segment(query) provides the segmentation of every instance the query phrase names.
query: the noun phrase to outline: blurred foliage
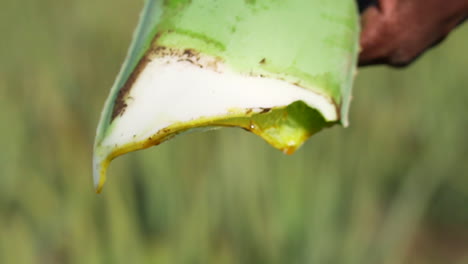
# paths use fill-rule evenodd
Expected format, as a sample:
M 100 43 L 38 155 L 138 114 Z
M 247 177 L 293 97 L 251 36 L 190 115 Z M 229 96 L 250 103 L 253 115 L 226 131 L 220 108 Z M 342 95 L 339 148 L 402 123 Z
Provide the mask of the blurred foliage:
M 349 128 L 334 127 L 317 134 L 294 155 L 287 157 L 254 136 L 239 129 L 226 129 L 205 133 L 182 136 L 156 147 L 120 158 L 112 164 L 108 183 L 102 195 L 94 195 L 91 174 L 91 152 L 95 129 L 105 98 L 123 60 L 142 5 L 141 1 L 109 0 L 94 1 L 24 0 L 2 0 L 0 23 L 2 33 L 0 75 L 0 263 L 331 263 L 344 264 L 385 263 L 468 263 L 468 117 L 467 112 L 468 88 L 468 24 L 458 29 L 442 46 L 436 48 L 408 68 L 401 70 L 378 67 L 361 70 L 356 82 Z

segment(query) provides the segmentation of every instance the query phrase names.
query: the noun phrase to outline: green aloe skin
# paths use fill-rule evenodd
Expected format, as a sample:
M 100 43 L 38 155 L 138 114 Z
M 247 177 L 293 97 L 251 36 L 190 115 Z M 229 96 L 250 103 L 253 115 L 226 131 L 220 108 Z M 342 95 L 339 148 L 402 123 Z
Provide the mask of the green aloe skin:
M 287 153 L 293 153 L 308 137 L 324 128 L 339 123 L 346 125 L 352 84 L 356 69 L 359 28 L 357 8 L 354 0 L 246 0 L 242 1 L 226 0 L 148 0 L 145 6 L 126 60 L 106 102 L 97 131 L 94 154 L 94 174 L 96 191 L 100 192 L 105 181 L 107 167 L 113 158 L 128 152 L 156 145 L 180 133 L 196 128 L 231 126 L 241 127 L 260 136 L 273 146 Z M 140 87 L 163 89 L 199 89 L 200 93 L 208 93 L 202 86 L 192 87 L 189 82 L 185 88 L 167 83 L 144 81 L 167 65 L 180 66 L 188 72 L 194 71 L 212 72 L 213 78 L 228 76 L 244 83 L 252 83 L 251 89 L 256 89 L 258 83 L 265 84 L 267 80 L 284 90 L 283 94 L 292 98 L 288 103 L 271 103 L 265 108 L 262 101 L 274 96 L 267 91 L 254 95 L 246 91 L 242 96 L 253 97 L 253 104 L 249 107 L 236 107 L 227 100 L 224 112 L 208 112 L 198 113 L 187 108 L 186 112 L 193 113 L 190 119 L 179 120 L 175 119 L 170 124 L 159 121 L 158 117 L 174 112 L 181 111 L 176 97 L 164 97 L 162 92 L 155 93 L 139 92 Z M 169 101 L 174 102 L 174 107 L 149 114 L 137 107 L 142 105 L 140 98 L 153 98 L 153 104 Z M 194 101 L 192 106 L 212 104 L 216 99 L 209 101 Z M 135 126 L 133 122 L 145 123 L 149 125 Z M 132 118 L 130 113 L 136 113 L 137 118 Z M 304 91 L 313 97 L 303 96 Z

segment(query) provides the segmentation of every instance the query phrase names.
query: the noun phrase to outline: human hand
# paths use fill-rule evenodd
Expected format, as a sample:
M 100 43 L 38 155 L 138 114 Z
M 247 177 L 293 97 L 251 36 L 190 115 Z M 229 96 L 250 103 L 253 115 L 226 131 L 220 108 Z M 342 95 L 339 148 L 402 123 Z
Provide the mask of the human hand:
M 425 51 L 431 47 L 437 44 L 447 36 L 451 30 L 464 21 L 468 16 L 468 0 L 358 0 L 361 11 L 361 19 L 362 29 L 360 42 L 361 46 L 361 52 L 359 56 L 359 65 L 363 66 L 377 64 L 387 64 L 398 67 L 407 65 L 413 61 Z

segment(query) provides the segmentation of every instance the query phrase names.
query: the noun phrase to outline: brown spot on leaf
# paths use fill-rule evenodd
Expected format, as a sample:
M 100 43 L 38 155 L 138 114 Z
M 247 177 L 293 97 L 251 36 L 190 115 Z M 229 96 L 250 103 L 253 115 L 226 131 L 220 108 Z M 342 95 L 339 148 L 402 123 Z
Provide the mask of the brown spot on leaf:
M 131 74 L 125 83 L 120 89 L 116 98 L 111 117 L 111 121 L 115 119 L 118 116 L 124 113 L 127 106 L 126 100 L 132 86 L 140 74 L 149 62 L 151 62 L 150 55 L 153 51 L 150 49 L 144 54 Z M 161 37 L 163 32 L 158 32 L 153 39 L 151 43 L 154 43 Z M 156 50 L 161 49 L 165 49 L 165 47 L 157 47 Z
M 207 68 L 212 70 L 218 72 L 218 64 L 223 60 L 218 57 L 213 57 L 200 54 L 199 52 L 193 49 L 189 48 L 181 50 L 179 49 L 161 46 L 156 46 L 151 53 L 151 58 L 175 57 L 177 62 L 187 62 L 199 67 L 200 68 Z M 169 59 L 166 63 L 170 63 Z
M 134 82 L 135 82 L 142 71 L 150 61 L 150 58 L 149 60 L 145 54 L 140 60 L 136 67 L 126 82 L 123 86 L 119 91 L 117 97 L 116 97 L 114 106 L 111 119 L 113 120 L 114 119 L 118 116 L 123 114 L 127 106 L 126 100 L 129 92 Z
M 111 117 L 111 121 L 117 117 L 122 115 L 127 107 L 128 96 L 131 88 L 149 62 L 156 58 L 171 57 L 176 57 L 180 61 L 185 61 L 201 68 L 206 68 L 220 73 L 219 64 L 224 61 L 219 57 L 213 57 L 200 54 L 199 52 L 191 48 L 179 49 L 162 46 L 157 44 L 163 34 L 170 34 L 174 32 L 173 30 L 168 30 L 166 31 L 161 31 L 157 33 L 152 41 L 151 47 L 142 57 L 133 71 L 128 78 L 124 85 L 120 88 L 116 98 Z M 168 64 L 172 61 L 169 60 L 165 62 Z
M 261 114 L 262 114 L 270 112 L 272 109 L 273 108 L 262 108 L 262 110 L 258 113 Z
M 190 49 L 185 49 L 183 53 L 185 55 L 189 57 L 193 57 L 196 52 L 194 50 Z
M 266 58 L 264 58 L 258 63 L 263 64 L 267 63 L 266 62 Z

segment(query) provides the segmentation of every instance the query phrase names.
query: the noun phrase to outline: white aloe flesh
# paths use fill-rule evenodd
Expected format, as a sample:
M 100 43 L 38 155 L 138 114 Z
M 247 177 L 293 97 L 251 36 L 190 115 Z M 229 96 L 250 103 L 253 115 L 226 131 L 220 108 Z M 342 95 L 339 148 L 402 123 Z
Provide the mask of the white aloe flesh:
M 112 159 L 125 153 L 157 145 L 174 136 L 192 129 L 228 126 L 240 127 L 257 134 L 273 146 L 287 153 L 292 153 L 312 135 L 323 128 L 338 123 L 347 125 L 347 115 L 358 47 L 357 42 L 359 32 L 356 7 L 353 0 L 292 0 L 288 1 L 256 0 L 237 1 L 195 0 L 149 0 L 145 6 L 127 58 L 106 102 L 98 128 L 95 144 L 93 163 L 94 182 L 97 193 L 101 191 L 106 178 L 107 167 Z

